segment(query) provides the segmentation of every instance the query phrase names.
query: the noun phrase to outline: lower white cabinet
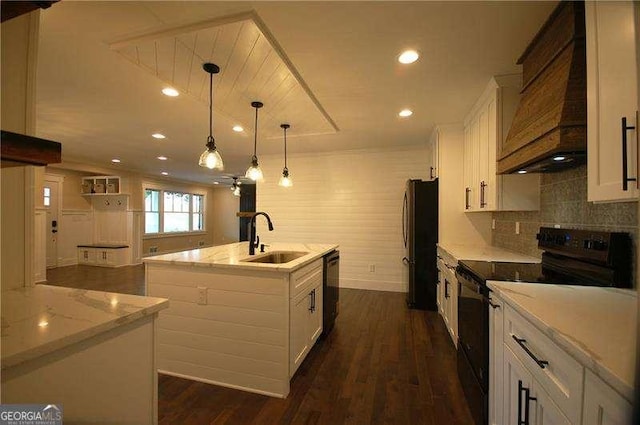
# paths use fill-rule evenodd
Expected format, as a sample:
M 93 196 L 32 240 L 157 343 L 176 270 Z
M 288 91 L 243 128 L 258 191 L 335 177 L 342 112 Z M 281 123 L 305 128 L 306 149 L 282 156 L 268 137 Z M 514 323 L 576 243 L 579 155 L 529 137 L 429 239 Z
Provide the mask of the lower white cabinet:
M 116 247 L 100 247 L 78 246 L 78 264 L 108 267 L 119 267 L 129 264 L 129 247 L 125 246 L 114 248 Z
M 607 384 L 589 370 L 586 370 L 585 378 L 584 397 L 583 425 L 626 425 L 631 424 L 633 409 L 631 404 L 621 396 Z
M 322 312 L 323 308 L 323 294 L 322 281 L 323 277 L 322 260 L 291 274 L 290 278 L 292 288 L 290 306 L 290 357 L 289 374 L 291 378 L 315 343 L 322 332 L 323 326 Z
M 631 423 L 632 405 L 612 388 L 557 345 L 546 335 L 499 297 L 492 294 L 492 303 L 497 306 L 489 314 L 490 319 L 489 340 L 490 347 L 489 420 L 490 425 L 627 425 Z
M 437 262 L 438 268 L 438 277 L 439 279 L 437 293 L 438 297 L 439 309 L 453 342 L 456 347 L 458 342 L 458 293 L 459 291 L 457 279 L 455 275 L 455 270 L 457 265 L 457 261 L 446 254 L 438 247 L 438 258 Z
M 533 377 L 529 371 L 508 346 L 504 346 L 504 374 L 503 415 L 505 424 L 556 425 L 571 425 L 571 423 L 561 411 L 544 389 Z

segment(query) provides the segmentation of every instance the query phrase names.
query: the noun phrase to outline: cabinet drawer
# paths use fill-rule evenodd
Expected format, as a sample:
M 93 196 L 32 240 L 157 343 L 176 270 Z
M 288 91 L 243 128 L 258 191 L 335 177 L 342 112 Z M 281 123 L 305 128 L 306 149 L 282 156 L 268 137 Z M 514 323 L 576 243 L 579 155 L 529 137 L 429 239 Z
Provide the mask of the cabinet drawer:
M 582 405 L 583 377 L 584 370 L 580 364 L 512 308 L 507 304 L 505 309 L 504 336 L 504 341 L 527 368 L 560 408 L 570 421 L 575 424 L 580 424 Z
M 302 292 L 310 287 L 316 286 L 318 283 L 322 284 L 323 272 L 323 266 L 322 259 L 318 259 L 312 263 L 303 267 L 290 275 L 290 298 L 294 298 Z

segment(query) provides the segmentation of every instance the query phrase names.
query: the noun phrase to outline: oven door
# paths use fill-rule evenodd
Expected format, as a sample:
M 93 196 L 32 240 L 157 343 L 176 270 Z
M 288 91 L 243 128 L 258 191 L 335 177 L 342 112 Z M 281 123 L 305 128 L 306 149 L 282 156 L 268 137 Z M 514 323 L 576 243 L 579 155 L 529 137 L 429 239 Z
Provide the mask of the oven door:
M 478 381 L 484 392 L 488 392 L 488 347 L 489 331 L 488 327 L 489 309 L 487 298 L 485 294 L 487 290 L 483 283 L 477 281 L 467 274 L 456 273 L 460 286 L 458 306 L 459 347 L 463 350 Z

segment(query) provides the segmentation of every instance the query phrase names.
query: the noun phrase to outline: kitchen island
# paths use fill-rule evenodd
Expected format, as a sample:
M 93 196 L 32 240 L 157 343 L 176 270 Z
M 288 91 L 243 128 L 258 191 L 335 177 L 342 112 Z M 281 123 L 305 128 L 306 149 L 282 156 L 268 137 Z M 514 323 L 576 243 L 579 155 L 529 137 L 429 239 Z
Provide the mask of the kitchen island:
M 270 245 L 267 252 L 250 256 L 248 241 L 145 258 L 147 294 L 171 299 L 171 307 L 160 314 L 158 325 L 158 369 L 160 373 L 282 398 L 289 394 L 289 381 L 315 342 L 322 331 L 322 302 L 323 256 L 336 249 L 337 245 L 325 244 L 274 243 Z M 270 263 L 269 259 L 282 262 Z
M 155 298 L 44 285 L 2 291 L 2 404 L 62 404 L 65 423 L 94 423 L 157 424 L 157 376 L 155 364 L 155 322 L 158 312 L 169 305 L 167 300 Z

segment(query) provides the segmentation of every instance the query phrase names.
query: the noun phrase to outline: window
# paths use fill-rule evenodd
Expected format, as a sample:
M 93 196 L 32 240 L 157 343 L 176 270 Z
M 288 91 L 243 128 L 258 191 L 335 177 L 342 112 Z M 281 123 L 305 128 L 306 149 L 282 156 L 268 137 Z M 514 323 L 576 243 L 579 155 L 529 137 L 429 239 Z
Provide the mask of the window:
M 151 189 L 145 189 L 145 234 L 181 233 L 188 232 L 204 231 L 204 195 L 179 192 L 175 191 Z
M 48 207 L 51 206 L 51 189 L 48 187 L 44 187 L 44 206 Z

